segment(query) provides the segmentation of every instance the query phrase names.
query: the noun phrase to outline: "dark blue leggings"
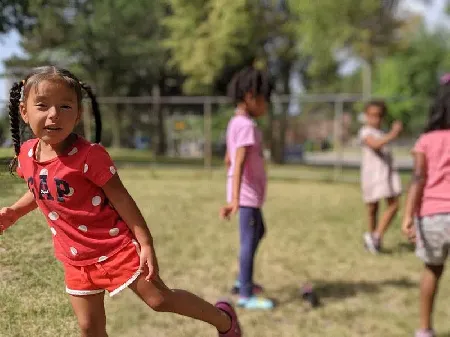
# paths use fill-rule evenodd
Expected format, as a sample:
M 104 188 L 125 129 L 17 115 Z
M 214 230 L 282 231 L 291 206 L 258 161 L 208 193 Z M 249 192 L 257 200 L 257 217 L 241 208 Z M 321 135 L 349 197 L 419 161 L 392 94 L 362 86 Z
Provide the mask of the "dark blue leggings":
M 243 207 L 239 207 L 239 214 L 240 236 L 240 271 L 239 275 L 240 287 L 240 297 L 249 297 L 252 295 L 253 279 L 254 257 L 259 244 L 265 233 L 265 227 L 261 210 L 259 208 Z

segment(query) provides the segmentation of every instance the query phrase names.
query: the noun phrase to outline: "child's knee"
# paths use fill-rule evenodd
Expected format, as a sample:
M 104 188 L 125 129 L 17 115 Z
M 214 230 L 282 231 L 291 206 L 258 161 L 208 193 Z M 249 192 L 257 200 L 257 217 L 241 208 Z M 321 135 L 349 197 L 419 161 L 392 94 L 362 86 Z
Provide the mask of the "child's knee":
M 145 293 L 141 294 L 141 296 L 146 304 L 153 310 L 159 312 L 166 312 L 171 311 L 173 296 L 173 291 L 166 286 L 162 281 L 163 280 L 153 280 L 149 282 L 149 287 Z
M 81 332 L 81 336 L 84 337 L 91 337 L 106 336 L 106 320 L 100 319 L 97 317 L 90 316 L 86 316 L 78 317 L 78 324 Z

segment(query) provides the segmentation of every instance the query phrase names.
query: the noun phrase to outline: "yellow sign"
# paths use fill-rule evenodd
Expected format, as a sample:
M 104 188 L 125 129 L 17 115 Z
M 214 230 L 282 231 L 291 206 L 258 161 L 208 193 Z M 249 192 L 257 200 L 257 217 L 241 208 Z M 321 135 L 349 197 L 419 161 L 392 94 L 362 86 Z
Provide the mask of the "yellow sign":
M 175 123 L 175 130 L 180 131 L 185 129 L 186 127 L 185 122 L 183 121 L 179 121 Z

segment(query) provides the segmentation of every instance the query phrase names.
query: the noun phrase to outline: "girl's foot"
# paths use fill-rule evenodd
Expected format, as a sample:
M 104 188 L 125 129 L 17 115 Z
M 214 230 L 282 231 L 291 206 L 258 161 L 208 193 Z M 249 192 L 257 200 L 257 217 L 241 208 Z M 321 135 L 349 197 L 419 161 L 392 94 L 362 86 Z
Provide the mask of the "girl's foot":
M 237 303 L 238 306 L 244 308 L 244 309 L 259 310 L 269 310 L 273 309 L 275 305 L 273 301 L 267 298 L 261 297 L 251 296 L 253 297 L 244 298 L 246 297 L 240 297 Z
M 376 240 L 375 239 L 372 234 L 373 233 L 366 232 L 363 237 L 364 239 L 364 245 L 368 251 L 369 249 L 369 251 L 374 254 L 378 254 L 379 252 L 380 246 L 380 242 Z
M 220 332 L 219 330 L 219 337 L 242 337 L 242 334 L 239 322 L 237 316 L 237 315 L 233 307 L 229 302 L 225 300 L 220 300 L 222 301 L 218 301 L 215 305 L 216 307 L 224 312 L 230 317 L 231 321 L 231 326 L 229 330 L 225 332 Z
M 415 337 L 435 337 L 434 331 L 429 329 L 427 330 L 417 330 L 415 334 Z
M 258 284 L 254 284 L 252 289 L 252 293 L 255 295 L 259 295 L 259 294 L 263 293 L 264 290 L 262 286 Z M 240 288 L 240 281 L 238 280 L 236 280 L 234 285 L 231 290 L 231 292 L 234 296 L 235 295 L 239 294 Z

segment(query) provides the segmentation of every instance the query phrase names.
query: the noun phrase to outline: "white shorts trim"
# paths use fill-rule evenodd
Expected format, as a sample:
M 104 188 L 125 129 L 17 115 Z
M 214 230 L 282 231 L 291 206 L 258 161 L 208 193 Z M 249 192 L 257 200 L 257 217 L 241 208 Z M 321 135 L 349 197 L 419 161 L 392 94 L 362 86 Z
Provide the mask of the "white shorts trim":
M 142 273 L 141 270 L 137 270 L 130 279 L 122 285 L 116 289 L 109 293 L 109 296 L 112 297 L 131 285 L 140 275 Z
M 103 289 L 93 290 L 75 290 L 69 289 L 66 285 L 66 292 L 71 295 L 80 296 L 85 296 L 97 294 L 105 292 L 104 291 Z
M 131 276 L 132 277 L 123 284 L 111 292 L 109 294 L 110 298 L 116 295 L 128 287 L 142 274 L 142 270 L 138 270 Z M 97 294 L 101 293 L 105 291 L 104 289 L 92 290 L 75 290 L 69 289 L 66 285 L 66 292 L 71 295 L 80 296 L 85 296 Z M 136 249 L 138 256 L 140 255 L 140 248 L 139 243 L 135 240 L 133 238 L 132 242 Z

